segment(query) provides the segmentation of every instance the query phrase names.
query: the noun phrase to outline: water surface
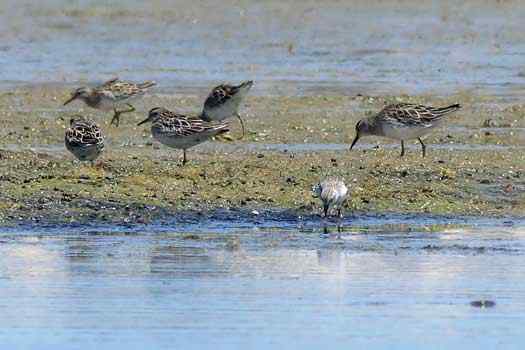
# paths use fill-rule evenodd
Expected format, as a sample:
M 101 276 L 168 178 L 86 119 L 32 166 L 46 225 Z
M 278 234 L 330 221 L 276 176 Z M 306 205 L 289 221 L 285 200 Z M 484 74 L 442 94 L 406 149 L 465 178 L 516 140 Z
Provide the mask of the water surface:
M 18 84 L 55 82 L 72 84 L 79 81 L 96 82 L 116 75 L 135 80 L 155 79 L 166 91 L 191 90 L 207 90 L 211 84 L 223 81 L 256 80 L 255 93 L 270 94 L 363 93 L 375 95 L 424 92 L 445 94 L 466 90 L 518 98 L 524 81 L 523 63 L 525 48 L 521 35 L 525 30 L 525 8 L 517 1 L 502 1 L 483 4 L 477 1 L 449 2 L 435 1 L 324 1 L 321 7 L 316 1 L 242 1 L 204 2 L 158 0 L 153 2 L 129 1 L 113 1 L 110 6 L 103 0 L 54 0 L 42 2 L 9 0 L 0 7 L 0 62 L 3 68 L 0 80 L 5 87 Z
M 270 221 L 255 215 L 241 220 L 222 219 L 182 220 L 163 225 L 115 226 L 24 226 L 0 229 L 0 307 L 4 316 L 0 322 L 0 342 L 5 348 L 74 349 L 134 349 L 281 348 L 304 349 L 361 347 L 382 348 L 420 348 L 475 349 L 492 347 L 523 348 L 522 326 L 525 316 L 525 233 L 523 220 L 508 218 L 496 219 L 374 215 L 352 215 L 343 222 L 325 221 L 316 217 L 298 218 L 282 216 Z M 473 300 L 490 300 L 497 303 L 493 308 L 477 308 L 470 305 Z

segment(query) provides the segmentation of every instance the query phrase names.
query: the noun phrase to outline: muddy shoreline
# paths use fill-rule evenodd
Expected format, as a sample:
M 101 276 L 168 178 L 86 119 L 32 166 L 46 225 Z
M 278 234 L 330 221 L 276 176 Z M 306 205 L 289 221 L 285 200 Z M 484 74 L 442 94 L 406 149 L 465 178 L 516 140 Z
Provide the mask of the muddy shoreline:
M 70 87 L 41 86 L 14 90 L 0 94 L 0 158 L 0 224 L 7 225 L 19 222 L 89 222 L 144 223 L 165 219 L 180 213 L 212 213 L 218 210 L 230 210 L 244 212 L 273 210 L 308 215 L 319 212 L 319 205 L 310 193 L 311 185 L 326 175 L 343 176 L 353 192 L 346 209 L 348 213 L 426 213 L 440 215 L 495 216 L 525 216 L 525 161 L 524 148 L 525 107 L 520 104 L 490 103 L 492 97 L 464 94 L 443 97 L 421 96 L 314 96 L 290 97 L 250 96 L 242 110 L 249 132 L 245 140 L 230 142 L 211 142 L 188 151 L 190 162 L 185 168 L 180 165 L 180 153 L 158 144 L 151 139 L 147 128 L 135 127 L 148 106 L 163 106 L 187 113 L 197 113 L 201 95 L 151 95 L 137 105 L 139 111 L 127 116 L 118 130 L 108 125 L 111 117 L 77 104 L 65 109 L 60 104 L 67 96 Z M 355 121 L 380 109 L 384 104 L 397 101 L 428 103 L 439 105 L 458 101 L 465 107 L 444 126 L 426 139 L 429 149 L 427 158 L 421 158 L 417 145 L 411 144 L 406 157 L 400 161 L 398 145 L 385 139 L 366 138 L 358 150 L 351 152 L 344 150 L 353 136 Z M 68 118 L 76 112 L 93 118 L 102 125 L 107 137 L 106 151 L 96 167 L 78 163 L 62 146 L 63 133 Z M 239 134 L 239 126 L 232 120 L 233 139 Z

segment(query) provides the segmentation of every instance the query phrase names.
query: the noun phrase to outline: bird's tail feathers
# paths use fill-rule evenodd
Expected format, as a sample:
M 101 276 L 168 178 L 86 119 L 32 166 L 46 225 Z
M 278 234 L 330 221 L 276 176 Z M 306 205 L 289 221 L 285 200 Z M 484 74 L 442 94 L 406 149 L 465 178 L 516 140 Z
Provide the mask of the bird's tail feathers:
M 149 88 L 156 85 L 156 82 L 152 81 L 146 81 L 146 82 L 139 84 L 138 85 L 139 88 L 144 89 Z
M 460 109 L 462 105 L 458 104 L 454 104 L 446 107 L 438 108 L 437 107 L 434 111 L 435 113 L 440 116 L 454 112 Z

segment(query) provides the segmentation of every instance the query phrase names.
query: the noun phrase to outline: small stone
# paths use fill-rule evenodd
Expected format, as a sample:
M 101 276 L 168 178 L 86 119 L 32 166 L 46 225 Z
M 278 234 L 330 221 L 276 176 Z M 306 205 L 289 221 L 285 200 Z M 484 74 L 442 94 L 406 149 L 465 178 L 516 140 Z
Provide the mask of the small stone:
M 495 301 L 489 300 L 478 300 L 470 302 L 470 304 L 472 307 L 483 308 L 490 308 L 495 306 L 496 305 Z
M 512 193 L 514 189 L 512 185 L 513 184 L 508 184 L 504 187 L 503 191 L 506 193 Z
M 489 119 L 491 118 L 487 119 L 483 122 L 482 126 L 485 127 L 492 127 L 490 128 L 496 127 L 498 126 L 497 122 L 493 119 Z
M 253 210 L 250 212 L 254 215 L 259 215 L 260 214 L 259 211 L 255 210 Z

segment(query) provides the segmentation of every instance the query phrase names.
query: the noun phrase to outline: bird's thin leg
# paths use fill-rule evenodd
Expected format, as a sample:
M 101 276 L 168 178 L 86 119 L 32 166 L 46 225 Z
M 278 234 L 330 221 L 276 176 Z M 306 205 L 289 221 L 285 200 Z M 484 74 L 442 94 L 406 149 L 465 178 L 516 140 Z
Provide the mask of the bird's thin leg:
M 404 140 L 401 140 L 401 152 L 400 157 L 403 157 L 405 153 Z
M 338 214 L 339 218 L 343 218 L 343 209 L 344 208 L 340 207 L 338 209 Z
M 245 136 L 245 127 L 242 119 L 240 115 L 239 114 L 238 112 L 236 115 L 236 116 L 239 120 L 241 125 L 242 131 L 242 137 L 239 139 L 243 139 Z
M 422 149 L 422 156 L 425 157 L 426 155 L 426 146 L 422 140 L 423 139 L 419 138 L 418 139 L 421 145 Z
M 114 111 L 115 113 L 113 118 L 111 122 L 112 125 L 115 120 L 115 126 L 117 127 L 119 126 L 120 116 L 121 114 L 133 112 L 136 110 L 135 107 L 128 103 L 125 104 L 128 106 L 128 110 L 117 110 L 115 107 Z
M 183 163 L 181 164 L 185 165 L 187 161 L 186 153 L 186 149 L 183 149 Z
M 115 127 L 118 127 L 119 125 L 119 118 L 122 111 L 118 111 L 115 107 L 114 109 L 114 115 L 110 123 L 110 125 L 115 125 Z
M 329 204 L 328 206 L 328 204 L 324 204 L 324 216 L 325 218 L 328 217 Z

